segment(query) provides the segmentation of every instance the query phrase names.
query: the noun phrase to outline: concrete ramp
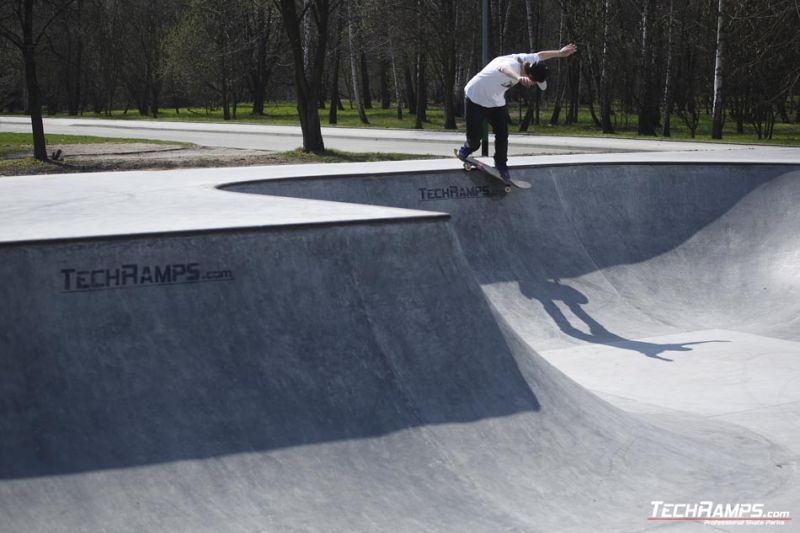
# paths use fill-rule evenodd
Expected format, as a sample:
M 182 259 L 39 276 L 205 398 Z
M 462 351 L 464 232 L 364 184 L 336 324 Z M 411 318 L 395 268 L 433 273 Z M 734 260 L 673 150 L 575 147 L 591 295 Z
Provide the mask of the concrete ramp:
M 233 190 L 449 212 L 467 261 L 487 295 L 518 333 L 539 350 L 628 336 L 665 334 L 690 329 L 729 327 L 797 339 L 797 318 L 800 314 L 800 262 L 796 253 L 800 239 L 800 217 L 794 207 L 800 198 L 800 166 L 760 164 L 616 164 L 548 166 L 518 169 L 515 175 L 534 183 L 531 191 L 513 191 L 508 196 L 480 175 L 457 171 L 428 175 L 365 176 L 343 180 L 316 179 L 254 182 L 232 186 Z M 583 308 L 585 333 L 570 330 L 553 306 Z
M 536 352 L 586 341 L 560 323 L 546 302 L 577 303 L 601 328 L 584 334 L 598 337 L 677 332 L 701 315 L 710 327 L 736 318 L 748 328 L 760 328 L 758 318 L 735 314 L 728 303 L 705 294 L 702 306 L 687 307 L 686 298 L 724 265 L 714 261 L 679 291 L 666 283 L 644 292 L 649 272 L 673 272 L 709 251 L 703 232 L 725 237 L 736 228 L 767 239 L 785 228 L 781 243 L 791 245 L 798 221 L 785 214 L 762 224 L 725 224 L 726 213 L 764 209 L 746 202 L 791 202 L 795 180 L 786 167 L 732 168 L 711 177 L 696 169 L 676 167 L 671 174 L 645 166 L 619 169 L 531 169 L 532 194 L 500 196 L 478 176 L 456 172 L 237 185 L 236 190 L 428 209 L 452 215 L 335 223 L 46 242 L 7 243 L 0 247 L 0 503 L 0 531 L 459 531 L 636 531 L 650 528 L 651 501 L 758 501 L 781 490 L 791 475 L 783 448 L 747 430 L 679 414 L 650 418 L 626 414 L 567 378 Z M 797 287 L 788 273 L 784 284 L 745 287 L 747 297 L 761 303 Z M 775 268 L 775 263 L 741 261 L 716 275 L 733 284 L 750 270 Z M 735 260 L 737 239 L 717 244 L 719 259 Z M 787 304 L 775 329 L 790 337 L 792 304 Z M 792 249 L 767 246 L 763 249 L 785 260 L 779 272 L 787 272 Z

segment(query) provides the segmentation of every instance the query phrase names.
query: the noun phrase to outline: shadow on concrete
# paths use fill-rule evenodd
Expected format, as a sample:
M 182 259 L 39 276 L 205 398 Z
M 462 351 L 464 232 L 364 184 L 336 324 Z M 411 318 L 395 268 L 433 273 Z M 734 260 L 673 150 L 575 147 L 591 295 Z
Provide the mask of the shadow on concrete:
M 728 342 L 723 340 L 715 340 L 681 343 L 661 344 L 628 339 L 611 332 L 591 316 L 583 307 L 589 302 L 588 298 L 575 288 L 562 284 L 558 278 L 551 281 L 547 279 L 536 285 L 521 285 L 521 291 L 527 298 L 538 300 L 544 309 L 553 321 L 564 334 L 587 343 L 606 345 L 638 352 L 647 357 L 669 362 L 674 361 L 661 355 L 668 352 L 684 352 L 693 351 L 690 346 L 709 343 Z M 562 302 L 575 318 L 581 322 L 589 329 L 588 333 L 575 326 L 555 302 Z

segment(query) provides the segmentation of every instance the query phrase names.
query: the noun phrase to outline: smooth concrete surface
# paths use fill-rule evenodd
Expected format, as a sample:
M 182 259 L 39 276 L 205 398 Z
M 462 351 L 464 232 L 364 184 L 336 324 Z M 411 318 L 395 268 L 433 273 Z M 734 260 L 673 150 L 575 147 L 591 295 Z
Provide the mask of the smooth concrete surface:
M 672 502 L 763 503 L 768 511 L 800 512 L 800 418 L 798 337 L 800 153 L 750 150 L 727 153 L 589 155 L 512 161 L 517 175 L 534 183 L 533 190 L 503 195 L 477 173 L 463 173 L 454 160 L 392 164 L 236 169 L 7 178 L 0 182 L 0 531 L 647 531 L 746 531 L 764 528 L 647 521 L 653 500 Z M 772 530 L 797 531 L 794 520 Z

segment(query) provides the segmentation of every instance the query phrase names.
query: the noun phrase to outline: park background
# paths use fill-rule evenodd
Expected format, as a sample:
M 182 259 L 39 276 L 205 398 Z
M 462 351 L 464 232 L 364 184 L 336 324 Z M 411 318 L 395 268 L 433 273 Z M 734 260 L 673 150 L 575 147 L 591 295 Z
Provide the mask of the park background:
M 36 123 L 40 116 L 65 116 L 235 121 L 302 125 L 305 151 L 323 151 L 322 125 L 449 129 L 462 128 L 463 87 L 482 66 L 482 0 L 1 0 L 0 15 L 0 112 L 32 116 L 34 145 L 45 140 Z M 800 4 L 792 0 L 488 0 L 489 56 L 558 48 L 569 42 L 577 42 L 580 52 L 570 58 L 548 61 L 551 71 L 548 91 L 515 87 L 508 95 L 511 131 L 565 135 L 609 135 L 800 144 Z M 47 159 L 47 151 L 36 146 L 35 156 Z

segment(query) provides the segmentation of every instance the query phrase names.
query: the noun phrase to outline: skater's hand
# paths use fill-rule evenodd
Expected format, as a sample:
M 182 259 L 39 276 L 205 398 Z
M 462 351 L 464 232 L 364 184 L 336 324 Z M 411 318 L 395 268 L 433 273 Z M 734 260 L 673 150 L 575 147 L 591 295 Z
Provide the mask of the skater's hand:
M 519 81 L 522 86 L 526 88 L 530 88 L 534 85 L 534 81 L 530 78 L 526 76 L 522 75 L 524 76 L 520 76 Z
M 568 57 L 575 53 L 577 50 L 577 46 L 575 43 L 571 43 L 561 48 L 560 51 L 561 57 Z

